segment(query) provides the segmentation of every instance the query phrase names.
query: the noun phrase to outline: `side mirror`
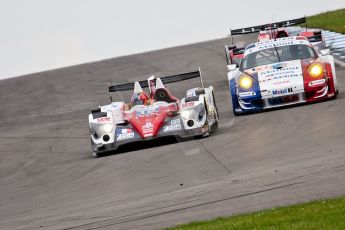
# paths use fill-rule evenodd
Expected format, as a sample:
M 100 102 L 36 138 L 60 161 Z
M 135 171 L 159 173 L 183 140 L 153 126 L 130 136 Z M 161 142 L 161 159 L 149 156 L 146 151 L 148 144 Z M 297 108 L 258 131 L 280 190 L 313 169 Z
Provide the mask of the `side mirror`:
M 232 65 L 227 65 L 228 71 L 232 71 L 237 70 L 235 69 L 239 66 L 236 64 L 230 64 Z
M 323 56 L 330 55 L 331 53 L 330 54 L 330 49 L 324 49 L 320 51 Z

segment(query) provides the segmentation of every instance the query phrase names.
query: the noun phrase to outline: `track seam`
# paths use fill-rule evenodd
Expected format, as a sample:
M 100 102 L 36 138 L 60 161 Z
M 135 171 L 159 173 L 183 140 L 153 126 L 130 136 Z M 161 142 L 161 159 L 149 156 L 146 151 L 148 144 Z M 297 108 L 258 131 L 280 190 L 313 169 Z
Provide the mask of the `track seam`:
M 214 154 L 212 154 L 212 152 L 208 150 L 202 142 L 203 141 L 199 141 L 199 142 L 203 148 L 204 148 L 207 153 L 209 153 L 209 155 L 223 167 L 228 173 L 229 174 L 231 174 L 231 170 L 226 167 L 219 159 L 214 156 Z

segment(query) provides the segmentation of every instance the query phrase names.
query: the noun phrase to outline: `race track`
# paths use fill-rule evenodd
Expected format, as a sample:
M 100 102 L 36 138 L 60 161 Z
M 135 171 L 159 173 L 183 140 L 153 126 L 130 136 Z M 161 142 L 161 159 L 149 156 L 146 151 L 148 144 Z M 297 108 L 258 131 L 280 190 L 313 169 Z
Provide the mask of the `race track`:
M 337 100 L 238 117 L 233 116 L 228 88 L 224 52 L 224 45 L 229 39 L 220 39 L 207 42 L 123 57 L 0 81 L 0 176 L 0 229 L 157 229 L 191 221 L 229 215 L 345 194 L 345 68 L 336 68 L 340 92 Z M 107 81 L 122 83 L 138 79 L 144 79 L 152 73 L 171 74 L 194 70 L 201 66 L 206 85 L 214 85 L 221 120 L 218 131 L 208 138 L 177 143 L 170 141 L 146 144 L 141 148 L 135 147 L 124 149 L 122 153 L 95 159 L 91 157 L 87 116 L 90 108 L 107 102 Z M 172 93 L 182 95 L 182 87 L 172 87 Z M 246 42 L 255 40 L 254 35 L 243 37 Z M 126 98 L 126 93 L 118 96 Z

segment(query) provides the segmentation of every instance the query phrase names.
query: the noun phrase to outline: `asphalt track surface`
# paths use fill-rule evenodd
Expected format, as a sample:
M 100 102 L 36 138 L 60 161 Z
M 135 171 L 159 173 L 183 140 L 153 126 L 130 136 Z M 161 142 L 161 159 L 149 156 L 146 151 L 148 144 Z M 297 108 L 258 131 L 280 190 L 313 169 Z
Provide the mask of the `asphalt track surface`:
M 0 81 L 0 176 L 0 229 L 158 229 L 186 222 L 258 210 L 317 199 L 344 195 L 345 191 L 345 68 L 337 68 L 340 93 L 337 100 L 237 117 L 233 117 L 226 78 L 226 68 L 223 48 L 227 38 L 212 41 L 118 58 Z M 151 73 L 171 74 L 195 70 L 200 65 L 203 71 L 205 85 L 214 85 L 220 116 L 220 125 L 218 131 L 208 138 L 187 141 L 180 143 L 168 140 L 125 148 L 121 153 L 93 159 L 90 152 L 87 117 L 90 108 L 107 102 L 106 81 L 121 82 L 136 79 L 144 79 Z M 182 94 L 182 87 L 175 87 L 170 90 L 176 94 Z M 241 38 L 247 41 L 255 41 L 254 35 Z

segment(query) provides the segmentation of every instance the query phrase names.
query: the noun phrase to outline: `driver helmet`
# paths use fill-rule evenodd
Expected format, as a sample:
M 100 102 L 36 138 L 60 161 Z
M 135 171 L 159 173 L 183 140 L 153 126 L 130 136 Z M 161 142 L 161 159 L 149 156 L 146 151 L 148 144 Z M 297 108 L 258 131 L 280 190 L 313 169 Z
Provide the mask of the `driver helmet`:
M 141 92 L 137 93 L 134 93 L 132 96 L 131 100 L 131 104 L 132 106 L 139 105 L 146 105 L 148 103 L 149 99 L 149 98 L 145 92 Z

